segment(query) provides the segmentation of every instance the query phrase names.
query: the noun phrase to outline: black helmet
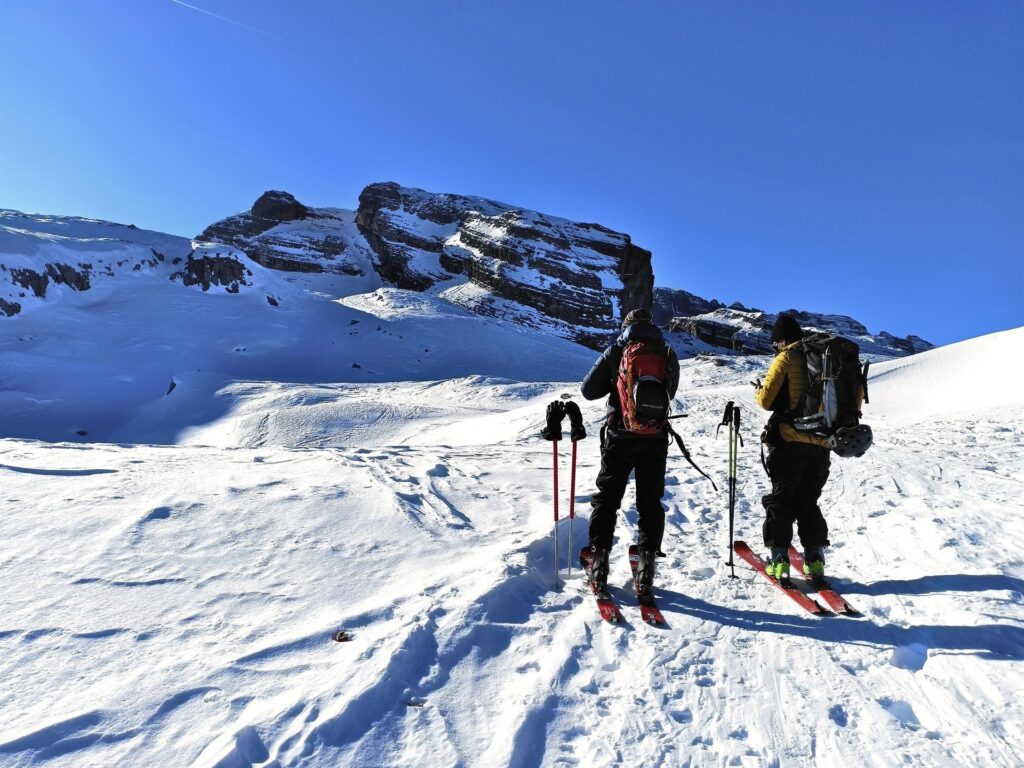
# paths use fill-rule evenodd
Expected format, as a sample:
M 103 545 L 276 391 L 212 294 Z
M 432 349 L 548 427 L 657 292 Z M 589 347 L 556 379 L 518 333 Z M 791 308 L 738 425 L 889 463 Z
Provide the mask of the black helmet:
M 870 426 L 862 424 L 855 427 L 839 428 L 829 439 L 829 445 L 834 452 L 841 457 L 859 457 L 864 454 L 873 443 L 873 435 Z

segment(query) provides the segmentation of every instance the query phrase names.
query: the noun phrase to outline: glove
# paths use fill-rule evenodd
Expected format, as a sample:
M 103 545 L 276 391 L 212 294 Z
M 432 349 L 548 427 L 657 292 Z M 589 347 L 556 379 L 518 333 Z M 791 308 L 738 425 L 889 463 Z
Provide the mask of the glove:
M 543 439 L 551 441 L 557 441 L 562 439 L 561 426 L 562 421 L 565 415 L 565 408 L 563 402 L 555 400 L 548 405 L 546 412 L 546 425 L 541 434 Z
M 586 438 L 586 431 L 583 423 L 582 414 L 578 405 L 572 401 L 564 402 L 564 410 L 570 419 L 571 431 L 570 437 L 573 442 Z

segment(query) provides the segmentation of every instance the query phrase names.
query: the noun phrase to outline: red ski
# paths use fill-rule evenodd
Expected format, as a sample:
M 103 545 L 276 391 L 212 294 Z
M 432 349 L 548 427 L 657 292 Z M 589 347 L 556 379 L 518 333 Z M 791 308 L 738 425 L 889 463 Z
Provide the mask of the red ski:
M 656 625 L 661 625 L 665 623 L 664 618 L 652 599 L 646 603 L 639 600 L 639 592 L 637 578 L 639 563 L 639 551 L 637 545 L 631 545 L 628 550 L 630 566 L 632 571 L 633 583 L 634 589 L 637 595 L 642 619 L 645 623 Z
M 810 613 L 816 615 L 831 615 L 829 611 L 815 600 L 804 593 L 789 581 L 781 582 L 768 576 L 765 563 L 760 556 L 753 552 L 745 542 L 738 540 L 732 545 L 735 552 L 773 585 Z
M 835 613 L 850 615 L 860 615 L 858 611 L 833 589 L 830 583 L 824 578 L 815 578 L 805 575 L 806 582 L 813 587 Z M 802 555 L 796 548 L 791 546 L 789 552 L 791 566 L 803 574 L 804 561 Z
M 595 600 L 601 616 L 603 620 L 612 623 L 620 623 L 623 618 L 614 600 L 606 593 L 602 594 L 590 578 L 590 551 L 589 547 L 583 547 L 580 552 L 580 560 L 586 574 L 588 583 L 595 597 Z

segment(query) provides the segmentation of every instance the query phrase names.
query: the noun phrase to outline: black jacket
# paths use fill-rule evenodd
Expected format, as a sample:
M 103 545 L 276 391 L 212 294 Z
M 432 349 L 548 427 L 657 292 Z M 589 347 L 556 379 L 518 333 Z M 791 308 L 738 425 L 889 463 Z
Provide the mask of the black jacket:
M 676 353 L 666 342 L 660 330 L 652 323 L 640 322 L 628 326 L 620 335 L 612 345 L 607 348 L 584 379 L 581 386 L 581 393 L 586 400 L 594 400 L 608 395 L 607 426 L 616 432 L 621 426 L 621 405 L 619 401 L 616 383 L 623 350 L 628 343 L 638 341 L 660 343 L 668 348 L 668 380 L 667 385 L 670 398 L 674 398 L 678 389 L 679 373 L 679 363 Z

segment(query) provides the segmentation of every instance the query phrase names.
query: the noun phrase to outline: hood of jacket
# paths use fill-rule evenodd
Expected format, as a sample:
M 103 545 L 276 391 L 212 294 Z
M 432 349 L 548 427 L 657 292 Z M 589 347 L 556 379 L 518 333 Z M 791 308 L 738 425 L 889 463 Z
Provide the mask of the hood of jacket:
M 648 322 L 638 322 L 630 325 L 622 331 L 616 340 L 616 345 L 623 347 L 632 342 L 656 342 L 664 345 L 666 343 L 663 335 L 660 329 L 652 323 Z

